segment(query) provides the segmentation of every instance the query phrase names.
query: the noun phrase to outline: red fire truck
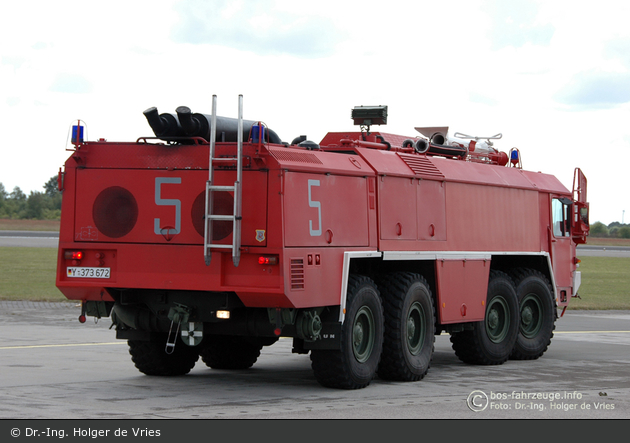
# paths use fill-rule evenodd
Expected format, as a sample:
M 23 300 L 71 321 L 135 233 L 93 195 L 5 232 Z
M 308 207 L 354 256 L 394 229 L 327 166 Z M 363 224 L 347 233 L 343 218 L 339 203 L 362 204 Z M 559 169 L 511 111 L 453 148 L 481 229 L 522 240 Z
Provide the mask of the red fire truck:
M 448 132 L 446 127 L 422 127 L 414 137 L 372 131 L 371 126 L 387 124 L 387 106 L 357 106 L 350 115 L 360 130 L 328 133 L 318 144 L 301 135 L 288 144 L 263 122 L 244 120 L 240 95 L 237 118 L 218 117 L 214 95 L 211 114 L 199 114 L 182 105 L 171 115 L 150 107 L 144 113 L 155 135 L 130 142 L 84 141 L 81 121 L 73 129 L 72 152 L 58 178 L 63 197 L 56 287 L 69 299 L 82 302 L 81 317 L 111 317 L 118 338 L 128 340 L 132 362 L 147 375 L 180 375 L 188 373 L 200 358 L 209 368 L 244 369 L 254 365 L 262 349 L 282 338 L 293 338 L 293 353 L 309 354 L 316 380 L 324 386 L 349 389 L 366 387 L 376 375 L 385 380 L 418 381 L 428 372 L 436 334 L 449 333 L 455 354 L 465 363 L 489 365 L 539 357 L 549 348 L 559 308 L 565 308 L 580 286 L 576 245 L 585 242 L 589 229 L 585 176 L 576 168 L 572 193 L 551 175 L 523 170 L 519 151 L 500 152 L 492 145 L 502 134 L 486 138 Z

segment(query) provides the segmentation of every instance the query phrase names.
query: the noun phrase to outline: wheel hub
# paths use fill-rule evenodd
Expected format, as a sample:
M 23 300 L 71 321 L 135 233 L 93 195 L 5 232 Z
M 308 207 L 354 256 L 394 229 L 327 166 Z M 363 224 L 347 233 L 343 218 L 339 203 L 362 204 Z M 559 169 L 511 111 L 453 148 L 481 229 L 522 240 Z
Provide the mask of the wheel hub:
M 487 337 L 494 343 L 501 343 L 508 335 L 510 324 L 509 314 L 510 310 L 506 300 L 501 296 L 497 296 L 489 303 L 485 322 Z
M 495 330 L 499 323 L 499 316 L 495 308 L 489 312 L 488 319 L 488 325 L 491 329 Z
M 411 344 L 412 343 L 415 335 L 416 326 L 415 321 L 412 317 L 410 317 L 407 322 L 407 328 L 408 340 Z
M 367 306 L 363 306 L 357 313 L 354 319 L 354 324 L 352 328 L 352 342 L 353 352 L 356 360 L 362 363 L 368 360 L 372 352 L 375 339 L 375 326 L 373 313 Z
M 363 326 L 360 324 L 356 324 L 354 328 L 353 336 L 354 338 L 354 344 L 355 348 L 359 348 L 363 339 L 364 335 Z
M 425 333 L 424 326 L 426 321 L 425 319 L 423 307 L 419 303 L 415 302 L 410 308 L 407 318 L 407 345 L 409 352 L 413 355 L 418 355 L 422 348 L 425 338 Z
M 543 305 L 539 298 L 534 294 L 528 294 L 521 302 L 521 307 L 520 311 L 521 315 L 520 333 L 526 338 L 534 338 L 541 331 L 543 322 Z
M 521 319 L 524 326 L 528 326 L 532 323 L 533 319 L 533 315 L 532 310 L 530 307 L 525 307 L 521 312 Z

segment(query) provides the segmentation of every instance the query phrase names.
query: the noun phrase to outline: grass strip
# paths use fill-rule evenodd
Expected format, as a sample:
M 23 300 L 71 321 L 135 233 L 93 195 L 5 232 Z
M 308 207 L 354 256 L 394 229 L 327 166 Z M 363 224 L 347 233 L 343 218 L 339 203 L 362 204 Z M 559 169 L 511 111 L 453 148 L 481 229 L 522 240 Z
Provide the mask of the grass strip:
M 53 248 L 0 247 L 0 300 L 57 301 L 66 301 L 66 297 L 55 287 L 57 250 Z M 583 257 L 579 268 L 582 273 L 582 284 L 578 292 L 581 298 L 573 298 L 569 304 L 569 309 L 594 310 L 630 310 L 630 258 L 588 257 Z
M 581 261 L 579 269 L 582 273 L 582 284 L 578 291 L 579 298 L 573 298 L 569 304 L 569 309 L 596 310 L 630 310 L 630 258 L 604 257 L 580 257 Z
M 57 249 L 55 248 L 0 247 L 0 300 L 58 301 L 68 301 L 55 286 L 56 274 Z

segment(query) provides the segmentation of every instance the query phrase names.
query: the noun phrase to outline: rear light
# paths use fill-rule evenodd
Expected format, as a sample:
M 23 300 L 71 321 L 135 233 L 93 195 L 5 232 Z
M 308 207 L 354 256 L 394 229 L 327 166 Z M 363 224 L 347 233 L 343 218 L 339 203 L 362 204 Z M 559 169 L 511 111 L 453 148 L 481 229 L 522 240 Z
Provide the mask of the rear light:
M 259 264 L 264 265 L 277 265 L 278 263 L 278 256 L 276 255 L 261 255 L 263 256 L 259 256 L 258 261 Z
M 65 251 L 64 254 L 64 258 L 67 260 L 81 260 L 83 257 L 83 252 L 81 251 Z

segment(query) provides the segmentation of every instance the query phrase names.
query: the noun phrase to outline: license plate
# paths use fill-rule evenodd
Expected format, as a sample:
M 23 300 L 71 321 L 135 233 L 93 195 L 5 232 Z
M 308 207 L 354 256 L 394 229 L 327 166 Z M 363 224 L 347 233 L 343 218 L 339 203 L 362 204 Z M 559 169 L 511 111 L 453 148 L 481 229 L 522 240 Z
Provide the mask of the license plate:
M 67 277 L 74 278 L 97 278 L 106 279 L 110 278 L 110 268 L 92 267 L 67 267 Z

